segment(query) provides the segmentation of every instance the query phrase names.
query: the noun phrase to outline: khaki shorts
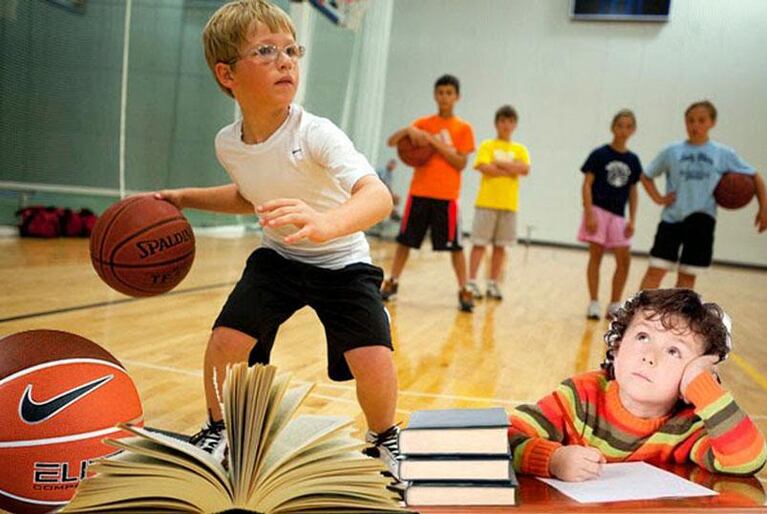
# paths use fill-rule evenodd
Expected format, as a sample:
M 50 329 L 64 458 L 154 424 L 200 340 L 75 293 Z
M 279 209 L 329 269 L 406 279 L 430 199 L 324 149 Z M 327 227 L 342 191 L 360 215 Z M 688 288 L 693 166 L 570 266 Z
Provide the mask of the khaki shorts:
M 489 244 L 496 246 L 508 246 L 516 243 L 516 212 L 508 210 L 494 209 L 476 207 L 472 227 L 471 239 L 473 244 L 479 246 L 485 246 Z

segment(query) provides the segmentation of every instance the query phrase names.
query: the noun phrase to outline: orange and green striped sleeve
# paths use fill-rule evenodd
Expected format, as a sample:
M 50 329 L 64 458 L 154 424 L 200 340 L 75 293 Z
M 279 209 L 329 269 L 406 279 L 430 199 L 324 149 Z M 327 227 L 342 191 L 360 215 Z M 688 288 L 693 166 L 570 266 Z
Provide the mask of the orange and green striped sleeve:
M 702 419 L 704 428 L 690 448 L 689 459 L 709 471 L 745 475 L 754 474 L 764 466 L 767 458 L 767 446 L 764 437 L 751 419 L 737 404 L 730 393 L 724 390 L 718 382 L 708 373 L 702 373 L 691 382 L 686 392 L 687 399 L 694 405 L 696 415 Z

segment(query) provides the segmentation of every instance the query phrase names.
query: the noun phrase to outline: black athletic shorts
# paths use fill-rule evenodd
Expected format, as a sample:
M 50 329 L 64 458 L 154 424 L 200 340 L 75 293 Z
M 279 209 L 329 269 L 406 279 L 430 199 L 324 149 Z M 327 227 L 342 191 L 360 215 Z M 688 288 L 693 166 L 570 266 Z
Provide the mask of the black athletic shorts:
M 399 233 L 396 239 L 398 243 L 413 248 L 420 248 L 428 228 L 430 232 L 433 251 L 455 251 L 462 250 L 460 220 L 457 200 L 444 200 L 415 196 L 409 196 L 403 214 Z
M 709 267 L 712 261 L 715 223 L 716 219 L 707 214 L 698 212 L 690 215 L 681 222 L 676 223 L 660 222 L 656 233 L 653 246 L 650 252 L 651 257 L 666 262 L 667 266 L 656 266 L 667 268 L 678 262 L 683 265 L 695 268 L 704 268 Z
M 249 364 L 268 363 L 278 329 L 295 311 L 307 305 L 314 309 L 324 326 L 327 343 L 328 377 L 336 381 L 349 380 L 353 377 L 344 357 L 344 353 L 355 348 L 369 346 L 383 346 L 392 349 L 388 314 L 385 310 L 379 292 L 383 276 L 382 269 L 366 263 L 356 263 L 337 270 L 326 269 L 284 258 L 271 249 L 259 248 L 249 256 L 242 276 L 231 292 L 213 327 L 228 327 L 249 335 L 257 341 L 249 356 Z M 306 355 L 307 361 L 314 358 L 310 355 Z

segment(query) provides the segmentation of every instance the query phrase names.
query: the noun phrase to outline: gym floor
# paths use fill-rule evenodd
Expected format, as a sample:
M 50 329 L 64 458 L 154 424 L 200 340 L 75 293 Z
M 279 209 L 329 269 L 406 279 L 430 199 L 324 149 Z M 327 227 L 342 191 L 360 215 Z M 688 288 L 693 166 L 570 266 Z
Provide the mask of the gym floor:
M 582 250 L 520 245 L 510 249 L 502 302 L 480 301 L 473 315 L 457 311 L 456 287 L 448 256 L 425 249 L 413 253 L 402 277 L 398 299 L 389 304 L 400 390 L 397 419 L 406 422 L 411 411 L 427 408 L 478 407 L 500 406 L 509 409 L 521 402 L 535 401 L 568 375 L 597 368 L 605 352 L 602 337 L 608 322 L 585 320 L 587 254 Z M 206 417 L 202 391 L 202 359 L 211 324 L 243 268 L 246 257 L 259 242 L 257 234 L 238 238 L 198 237 L 196 259 L 190 274 L 173 292 L 153 298 L 132 299 L 115 292 L 102 283 L 90 265 L 87 240 L 68 239 L 48 240 L 0 238 L 0 335 L 44 328 L 73 332 L 97 342 L 116 356 L 125 366 L 140 390 L 148 426 L 192 434 Z M 734 319 L 734 351 L 720 372 L 724 383 L 763 431 L 767 434 L 767 332 L 763 315 L 767 299 L 767 271 L 715 266 L 697 282 L 704 299 L 719 303 Z M 315 313 L 303 308 L 281 328 L 272 358 L 281 371 L 292 372 L 295 383 L 312 382 L 317 384 L 301 411 L 352 417 L 361 431 L 365 423 L 356 402 L 353 383 L 332 383 L 325 375 L 324 334 Z M 373 261 L 388 271 L 395 244 L 371 239 Z M 633 258 L 626 294 L 638 286 L 647 264 L 645 258 Z M 603 261 L 601 297 L 605 303 L 614 264 L 610 255 Z M 762 471 L 758 477 L 765 483 L 767 471 Z

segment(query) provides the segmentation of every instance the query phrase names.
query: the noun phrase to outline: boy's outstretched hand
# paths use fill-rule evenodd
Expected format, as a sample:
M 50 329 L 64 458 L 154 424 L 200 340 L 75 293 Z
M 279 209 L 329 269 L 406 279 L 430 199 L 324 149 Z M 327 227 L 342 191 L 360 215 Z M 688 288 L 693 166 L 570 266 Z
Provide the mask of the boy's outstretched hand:
M 716 374 L 716 365 L 720 358 L 718 355 L 702 355 L 690 361 L 686 366 L 683 372 L 679 388 L 681 397 L 687 402 L 689 402 L 686 396 L 686 391 L 690 383 L 700 374 L 706 372 Z
M 568 481 L 582 481 L 598 477 L 601 473 L 603 465 L 606 461 L 600 451 L 594 448 L 583 446 L 571 445 L 569 446 L 563 446 L 554 451 L 550 458 L 549 467 L 549 471 L 552 476 L 561 480 Z
M 256 212 L 261 219 L 262 225 L 266 227 L 275 228 L 290 224 L 296 226 L 299 230 L 285 237 L 284 242 L 289 245 L 306 239 L 316 243 L 324 242 L 335 237 L 334 224 L 327 214 L 319 213 L 300 199 L 275 199 L 256 207 Z

